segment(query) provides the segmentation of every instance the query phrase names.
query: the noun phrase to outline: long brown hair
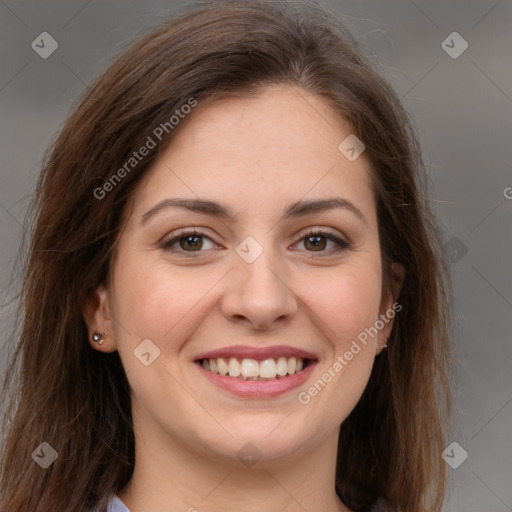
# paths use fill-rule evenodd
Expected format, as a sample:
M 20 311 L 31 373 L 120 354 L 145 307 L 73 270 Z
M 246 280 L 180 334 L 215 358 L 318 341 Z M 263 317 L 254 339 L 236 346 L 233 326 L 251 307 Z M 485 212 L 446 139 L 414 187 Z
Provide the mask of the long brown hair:
M 127 201 L 143 175 L 186 122 L 186 118 L 173 129 L 163 130 L 158 147 L 113 183 L 112 178 L 154 131 L 192 98 L 200 103 L 230 94 L 243 94 L 271 84 L 288 84 L 323 97 L 350 125 L 353 132 L 364 142 L 374 184 L 384 268 L 384 286 L 389 285 L 392 261 L 401 262 L 406 272 L 399 300 L 403 310 L 396 316 L 387 351 L 376 359 L 370 380 L 359 403 L 340 427 L 335 489 L 345 504 L 356 512 L 368 511 L 380 495 L 400 512 L 440 511 L 445 491 L 445 466 L 441 458 L 451 405 L 449 327 L 450 290 L 435 220 L 427 202 L 427 184 L 416 133 L 394 91 L 378 74 L 350 34 L 319 6 L 284 2 L 224 1 L 200 6 L 163 25 L 134 44 L 90 87 L 63 127 L 46 156 L 31 209 L 30 245 L 20 297 L 21 328 L 13 340 L 17 345 L 4 383 L 3 398 L 10 396 L 3 427 L 5 433 L 2 461 L 0 509 L 4 512 L 48 511 L 77 512 L 104 505 L 110 496 L 122 489 L 131 477 L 134 465 L 134 443 L 128 383 L 118 353 L 104 354 L 91 348 L 81 309 L 88 295 L 107 279 L 111 255 L 119 233 Z M 44 441 L 57 451 L 58 459 L 46 470 L 35 463 L 31 454 Z

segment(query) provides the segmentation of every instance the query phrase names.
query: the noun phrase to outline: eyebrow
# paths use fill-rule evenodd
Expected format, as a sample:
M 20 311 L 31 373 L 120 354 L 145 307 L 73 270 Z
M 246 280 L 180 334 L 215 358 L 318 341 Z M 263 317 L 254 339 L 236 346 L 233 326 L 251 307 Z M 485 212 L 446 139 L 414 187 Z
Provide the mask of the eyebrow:
M 169 198 L 159 202 L 143 215 L 141 219 L 141 224 L 145 224 L 149 219 L 165 209 L 172 208 L 178 208 L 219 218 L 235 221 L 238 217 L 229 206 L 213 201 L 201 199 L 173 198 Z M 360 209 L 347 199 L 336 197 L 334 198 L 311 200 L 300 200 L 294 203 L 287 205 L 281 220 L 300 217 L 313 213 L 326 211 L 336 209 L 341 209 L 352 213 L 360 220 L 367 224 L 366 219 Z

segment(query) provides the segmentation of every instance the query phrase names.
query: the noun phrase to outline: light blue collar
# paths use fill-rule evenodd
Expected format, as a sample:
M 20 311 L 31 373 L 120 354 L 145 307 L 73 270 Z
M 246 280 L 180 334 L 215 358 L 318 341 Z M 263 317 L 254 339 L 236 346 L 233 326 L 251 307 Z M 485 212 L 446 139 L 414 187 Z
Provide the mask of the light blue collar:
M 116 494 L 113 498 L 109 501 L 107 511 L 110 512 L 131 512 Z

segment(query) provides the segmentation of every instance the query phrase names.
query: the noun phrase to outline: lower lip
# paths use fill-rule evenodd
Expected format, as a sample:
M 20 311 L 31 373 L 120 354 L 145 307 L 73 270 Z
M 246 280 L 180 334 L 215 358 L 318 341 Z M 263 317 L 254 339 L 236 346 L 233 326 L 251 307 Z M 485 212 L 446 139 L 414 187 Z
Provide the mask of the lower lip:
M 245 398 L 272 398 L 283 394 L 304 384 L 316 366 L 317 361 L 310 361 L 307 367 L 300 372 L 293 375 L 274 380 L 264 381 L 244 381 L 232 377 L 222 376 L 204 369 L 200 363 L 195 363 L 202 374 L 214 385 L 237 396 Z

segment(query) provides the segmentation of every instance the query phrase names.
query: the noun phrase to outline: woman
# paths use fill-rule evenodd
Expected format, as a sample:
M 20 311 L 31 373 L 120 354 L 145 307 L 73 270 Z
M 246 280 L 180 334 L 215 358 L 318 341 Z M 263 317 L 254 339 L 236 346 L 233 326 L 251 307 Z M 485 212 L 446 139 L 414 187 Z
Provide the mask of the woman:
M 2 512 L 55 511 L 265 510 L 440 511 L 445 490 L 444 437 L 450 402 L 447 282 L 434 219 L 427 205 L 420 149 L 405 112 L 394 92 L 372 69 L 348 34 L 320 9 L 284 3 L 226 1 L 196 9 L 170 21 L 135 44 L 98 79 L 68 119 L 45 162 L 36 193 L 31 247 L 22 292 L 23 327 L 4 393 L 12 398 L 7 413 L 0 503 Z

